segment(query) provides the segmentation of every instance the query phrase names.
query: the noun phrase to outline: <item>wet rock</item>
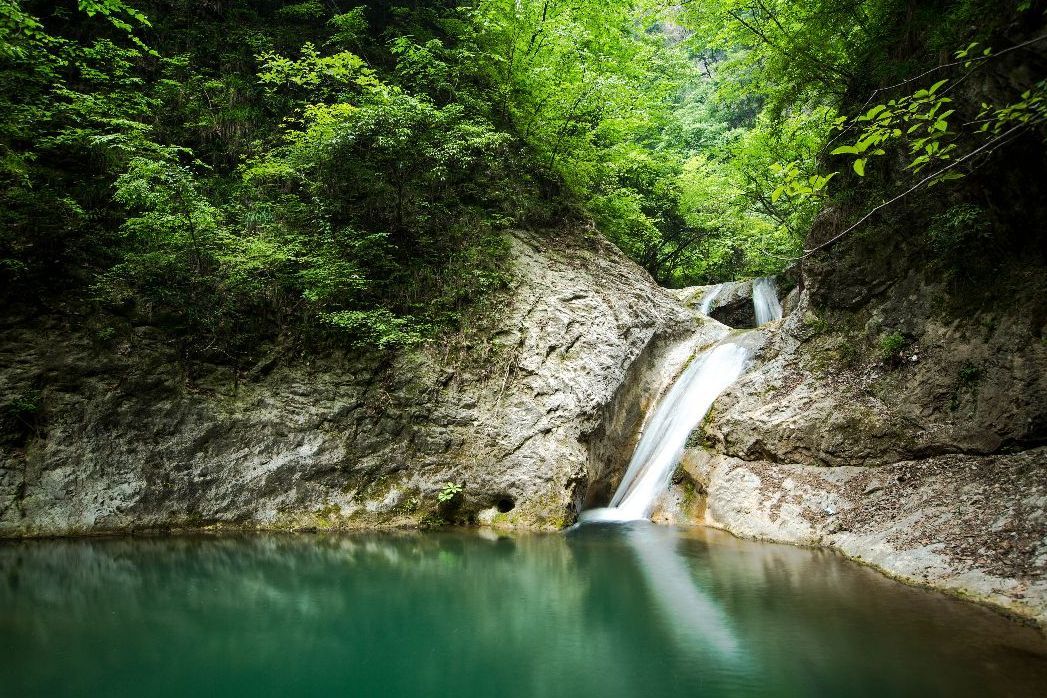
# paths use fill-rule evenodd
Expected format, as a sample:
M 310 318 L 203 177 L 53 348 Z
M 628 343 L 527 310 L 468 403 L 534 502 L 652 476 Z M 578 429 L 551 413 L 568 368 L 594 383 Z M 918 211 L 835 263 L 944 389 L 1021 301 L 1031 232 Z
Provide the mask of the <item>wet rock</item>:
M 128 353 L 95 345 L 84 331 L 60 322 L 12 319 L 0 327 L 0 403 L 5 404 L 29 389 L 39 394 L 41 421 L 24 446 L 0 452 L 0 536 L 19 536 L 207 526 L 242 528 L 322 528 L 415 525 L 438 517 L 437 496 L 447 482 L 463 485 L 463 499 L 454 516 L 468 522 L 482 515 L 496 525 L 557 528 L 570 523 L 592 483 L 611 474 L 589 451 L 620 452 L 638 428 L 642 409 L 617 415 L 615 427 L 604 423 L 609 405 L 626 394 L 642 403 L 660 384 L 630 368 L 652 361 L 680 340 L 697 341 L 703 324 L 614 247 L 595 234 L 576 231 L 563 234 L 515 233 L 512 238 L 513 287 L 484 310 L 469 334 L 393 358 L 333 354 L 301 360 L 272 351 L 236 381 L 229 368 L 200 366 L 188 379 L 162 333 L 143 327 Z M 707 338 L 727 330 L 713 323 L 705 323 Z
M 752 297 L 752 280 L 743 282 L 729 282 L 717 285 L 684 288 L 673 292 L 685 305 L 694 309 L 701 309 L 703 300 L 712 293 L 716 293 L 707 304 L 707 315 L 732 328 L 751 328 L 756 326 L 756 320 Z
M 925 584 L 984 601 L 1047 624 L 1047 478 L 1043 478 L 1047 448 L 1037 448 L 1015 454 L 992 456 L 943 456 L 897 463 L 876 468 L 845 466 L 835 468 L 745 460 L 702 452 L 690 454 L 690 474 L 708 490 L 702 521 L 746 537 L 829 547 L 911 583 Z M 870 500 L 868 492 L 881 493 Z
M 1047 343 L 1043 342 L 1047 273 L 1035 258 L 1019 259 L 1000 269 L 1001 278 L 1012 278 L 1004 290 L 982 287 L 978 296 L 996 294 L 994 303 L 962 304 L 957 280 L 928 265 L 915 237 L 907 230 L 895 247 L 859 240 L 819 263 L 808 262 L 795 310 L 780 323 L 763 328 L 769 339 L 754 368 L 720 397 L 706 421 L 685 464 L 694 488 L 708 491 L 704 520 L 744 536 L 832 547 L 905 580 L 946 589 L 1047 622 L 1047 428 Z
M 753 281 L 741 281 L 714 285 L 690 287 L 671 291 L 687 307 L 704 312 L 715 320 L 733 328 L 756 328 L 757 320 L 753 302 Z M 797 305 L 799 292 L 791 278 L 785 277 L 774 277 L 779 296 L 786 292 L 782 305 L 784 314 L 788 315 Z

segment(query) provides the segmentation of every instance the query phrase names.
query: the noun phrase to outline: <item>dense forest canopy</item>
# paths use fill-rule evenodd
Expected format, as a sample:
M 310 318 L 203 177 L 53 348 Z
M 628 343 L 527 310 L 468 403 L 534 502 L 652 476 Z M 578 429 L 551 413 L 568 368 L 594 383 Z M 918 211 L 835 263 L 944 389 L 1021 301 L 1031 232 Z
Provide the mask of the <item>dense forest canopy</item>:
M 1043 73 L 1024 67 L 990 90 L 964 88 L 1015 56 L 1042 60 L 1045 3 L 1022 0 L 702 0 L 681 1 L 509 0 L 363 2 L 247 0 L 0 0 L 0 291 L 8 301 L 74 302 L 94 313 L 102 342 L 128 317 L 147 317 L 181 337 L 184 352 L 237 361 L 263 338 L 291 334 L 386 348 L 419 343 L 458 323 L 470 304 L 507 282 L 506 231 L 514 227 L 549 228 L 592 223 L 664 285 L 683 286 L 780 272 L 812 251 L 803 247 L 816 217 L 828 209 L 847 212 L 834 240 L 909 193 L 953 185 L 1016 138 L 1041 140 L 1047 110 Z M 978 207 L 956 205 L 937 231 L 953 244 L 980 225 Z

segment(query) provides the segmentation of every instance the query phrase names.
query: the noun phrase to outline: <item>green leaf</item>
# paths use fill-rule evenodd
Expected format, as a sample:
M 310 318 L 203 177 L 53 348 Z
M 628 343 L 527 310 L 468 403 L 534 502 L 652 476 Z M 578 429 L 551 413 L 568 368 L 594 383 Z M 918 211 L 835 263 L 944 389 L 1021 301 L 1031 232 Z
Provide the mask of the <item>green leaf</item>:
M 949 171 L 935 177 L 928 182 L 928 187 L 932 187 L 945 182 L 963 179 L 966 175 L 953 171 Z
M 880 142 L 875 134 L 870 134 L 856 144 L 856 154 L 863 153 L 868 150 L 869 147 Z
M 864 115 L 864 120 L 872 120 L 878 114 L 886 109 L 885 105 L 880 104 L 873 107 Z
M 866 159 L 862 158 L 858 158 L 853 164 L 853 168 L 856 174 L 861 177 L 865 177 L 865 169 Z

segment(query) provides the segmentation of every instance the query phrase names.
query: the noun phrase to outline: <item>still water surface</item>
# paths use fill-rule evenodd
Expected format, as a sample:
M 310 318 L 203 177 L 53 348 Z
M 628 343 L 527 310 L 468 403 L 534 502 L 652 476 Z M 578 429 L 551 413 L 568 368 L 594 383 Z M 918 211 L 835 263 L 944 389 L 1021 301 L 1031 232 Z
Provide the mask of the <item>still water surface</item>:
M 708 529 L 684 530 L 634 524 L 588 527 L 563 535 L 484 538 L 475 532 L 221 537 L 132 538 L 27 542 L 0 544 L 0 696 L 455 696 L 608 698 L 678 696 L 1047 696 L 1047 644 L 1038 631 L 1012 623 L 983 608 L 896 583 L 827 552 L 743 541 Z

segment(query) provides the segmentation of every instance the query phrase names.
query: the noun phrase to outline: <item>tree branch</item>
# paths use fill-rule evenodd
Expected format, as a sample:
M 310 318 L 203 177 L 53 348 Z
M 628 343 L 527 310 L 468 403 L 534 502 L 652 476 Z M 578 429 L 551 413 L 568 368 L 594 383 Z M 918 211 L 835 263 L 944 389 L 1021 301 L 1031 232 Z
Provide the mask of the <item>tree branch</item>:
M 1021 130 L 1029 126 L 1029 124 L 1019 124 L 976 149 L 921 180 L 908 189 L 891 199 L 880 204 L 869 211 L 856 222 L 828 240 L 809 249 L 805 249 L 803 255 L 797 259 L 803 259 L 808 257 L 812 254 L 831 245 L 854 230 L 867 221 L 875 214 L 881 210 L 892 205 L 914 192 L 925 184 L 978 154 L 990 149 L 994 150 L 1007 139 Z

